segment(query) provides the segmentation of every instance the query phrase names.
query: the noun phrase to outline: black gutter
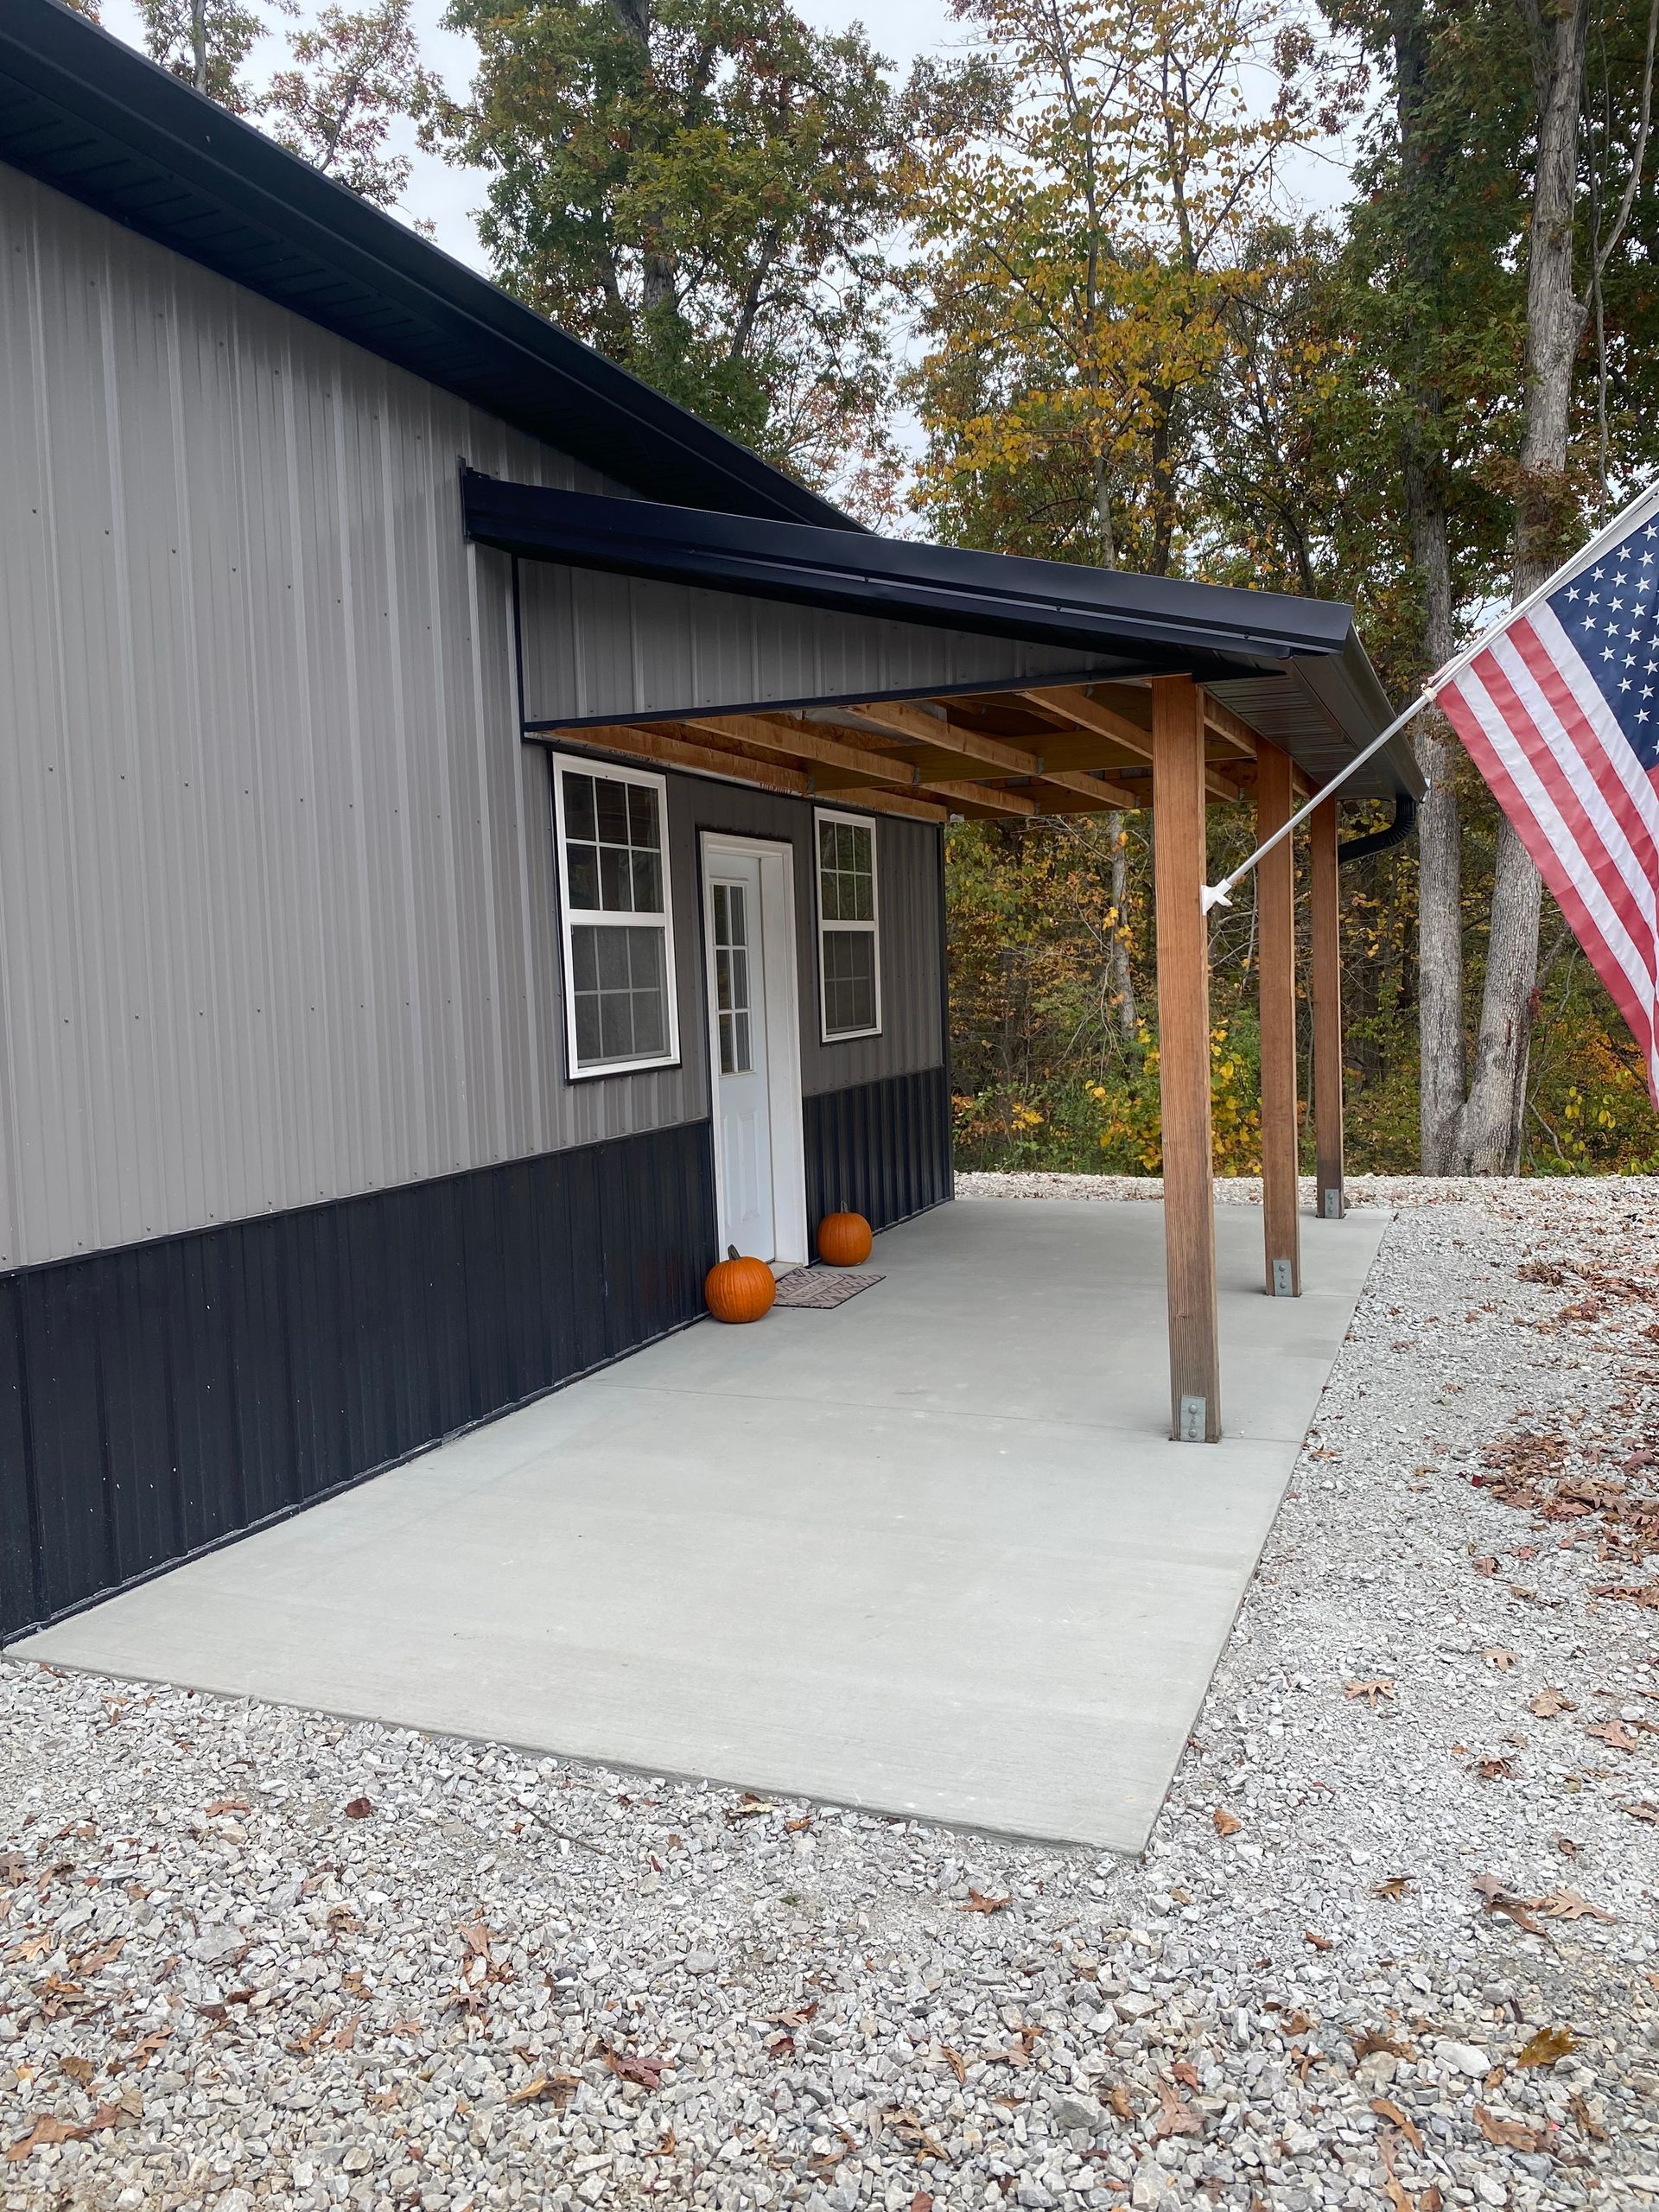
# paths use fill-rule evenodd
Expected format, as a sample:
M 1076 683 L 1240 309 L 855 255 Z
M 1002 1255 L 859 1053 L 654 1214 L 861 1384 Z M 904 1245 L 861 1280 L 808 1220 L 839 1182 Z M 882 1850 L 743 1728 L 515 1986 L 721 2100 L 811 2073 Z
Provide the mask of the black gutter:
M 801 525 L 502 481 L 467 469 L 461 477 L 467 536 L 518 556 L 850 612 L 1078 647 L 1144 672 L 1176 667 L 1196 674 L 1249 675 L 1295 656 L 1340 658 L 1357 645 L 1350 608 L 1336 603 Z
M 623 485 L 685 502 L 812 524 L 827 532 L 857 532 L 853 519 L 511 297 L 413 232 L 55 0 L 0 0 L 0 161 L 550 444 Z

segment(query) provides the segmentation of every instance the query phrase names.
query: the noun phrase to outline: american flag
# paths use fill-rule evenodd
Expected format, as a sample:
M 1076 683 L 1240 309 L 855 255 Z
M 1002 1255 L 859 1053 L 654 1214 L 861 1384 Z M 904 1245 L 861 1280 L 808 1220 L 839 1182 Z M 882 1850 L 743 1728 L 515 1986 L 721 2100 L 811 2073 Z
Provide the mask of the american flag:
M 1659 1104 L 1659 493 L 1640 499 L 1432 687 L 1638 1042 L 1655 1105 Z

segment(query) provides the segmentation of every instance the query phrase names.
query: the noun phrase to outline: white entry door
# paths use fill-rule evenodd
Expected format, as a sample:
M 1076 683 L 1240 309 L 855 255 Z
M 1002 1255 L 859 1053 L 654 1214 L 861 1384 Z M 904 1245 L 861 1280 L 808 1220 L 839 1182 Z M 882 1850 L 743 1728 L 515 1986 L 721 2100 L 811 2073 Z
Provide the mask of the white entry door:
M 758 857 L 718 851 L 711 855 L 707 882 L 713 990 L 710 1012 L 717 1077 L 716 1126 L 721 1162 L 721 1245 L 734 1245 L 741 1254 L 771 1261 L 776 1256 L 766 988 L 762 921 L 761 862 Z

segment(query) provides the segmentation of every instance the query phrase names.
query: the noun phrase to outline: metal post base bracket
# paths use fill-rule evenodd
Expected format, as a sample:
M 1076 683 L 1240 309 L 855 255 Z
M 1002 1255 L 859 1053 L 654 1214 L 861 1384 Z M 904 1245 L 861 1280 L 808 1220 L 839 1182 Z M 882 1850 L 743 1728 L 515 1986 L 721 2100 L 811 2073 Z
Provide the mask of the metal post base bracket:
M 1201 1396 L 1183 1395 L 1179 1400 L 1178 1441 L 1207 1441 L 1208 1401 Z
M 1344 1218 L 1345 1210 L 1344 1194 L 1340 1187 L 1327 1188 L 1323 1195 L 1323 1217 L 1332 1220 Z
M 1292 1262 L 1285 1258 L 1274 1258 L 1271 1262 L 1272 1294 L 1274 1297 L 1291 1297 L 1296 1294 Z

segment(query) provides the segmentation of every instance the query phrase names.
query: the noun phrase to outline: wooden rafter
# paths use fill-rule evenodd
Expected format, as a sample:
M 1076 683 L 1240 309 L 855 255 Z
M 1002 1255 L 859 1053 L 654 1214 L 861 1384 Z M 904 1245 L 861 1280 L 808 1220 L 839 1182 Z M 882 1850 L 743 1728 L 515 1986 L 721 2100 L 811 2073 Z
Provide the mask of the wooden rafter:
M 899 786 L 913 786 L 918 780 L 914 769 L 900 759 L 848 742 L 822 728 L 780 716 L 747 715 L 683 717 L 680 726 L 689 731 L 849 772 L 863 785 L 891 783 Z
M 1076 685 L 1023 690 L 1017 696 L 1028 703 L 1077 728 L 1104 739 L 1143 760 L 1151 760 L 1153 744 L 1151 730 L 1120 710 Z M 1205 786 L 1211 796 L 1234 804 L 1243 796 L 1236 782 L 1212 763 L 1205 763 Z M 1145 804 L 1144 798 L 1127 800 L 1128 804 Z
M 1233 710 L 1206 690 L 1203 693 L 1205 726 L 1207 731 L 1225 743 L 1235 752 L 1251 760 L 1255 759 L 1258 734 Z
M 862 703 L 845 710 L 912 745 L 957 754 L 1007 775 L 1052 785 L 1087 797 L 1097 805 L 1130 807 L 1135 803 L 1129 793 L 1086 770 L 1069 768 L 1052 770 L 1039 753 L 971 728 L 949 717 L 931 715 L 907 702 L 874 702 Z M 944 788 L 941 784 L 931 782 L 930 788 Z
M 537 741 L 550 746 L 589 748 L 721 778 L 792 797 L 834 796 L 838 799 L 852 795 L 839 776 L 829 792 L 823 790 L 810 773 L 779 760 L 756 759 L 745 753 L 693 742 L 657 724 L 584 725 L 570 730 L 537 733 Z M 925 804 L 898 791 L 859 785 L 857 803 L 867 810 L 939 823 L 947 817 L 944 805 Z

